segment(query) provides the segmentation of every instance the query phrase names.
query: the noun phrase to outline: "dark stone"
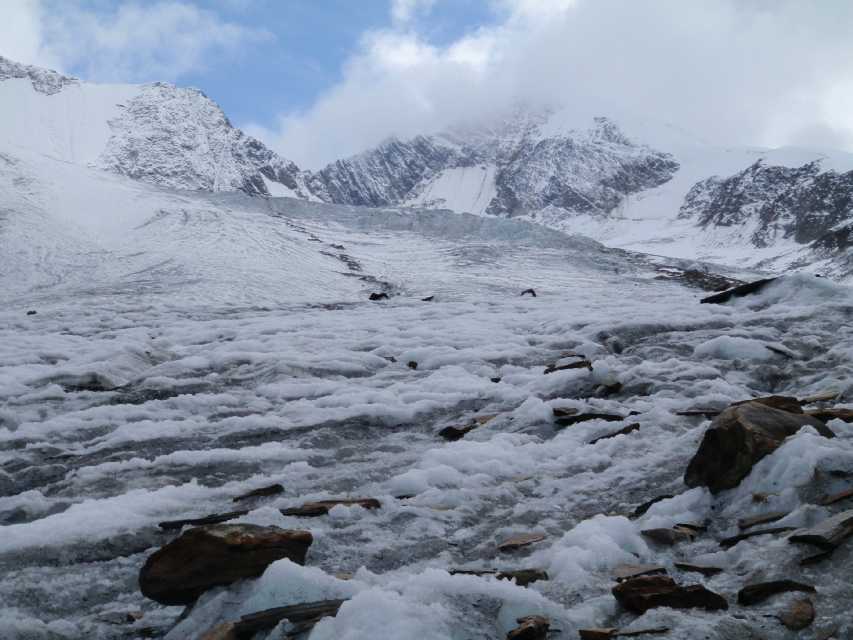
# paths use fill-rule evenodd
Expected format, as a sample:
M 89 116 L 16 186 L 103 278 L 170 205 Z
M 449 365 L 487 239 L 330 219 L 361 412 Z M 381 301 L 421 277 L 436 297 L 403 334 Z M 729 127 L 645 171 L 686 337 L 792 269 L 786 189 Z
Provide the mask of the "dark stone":
M 37 315 L 37 311 L 35 310 L 28 310 L 26 313 L 27 316 Z
M 733 288 L 702 299 L 700 303 L 710 303 L 719 304 L 727 302 L 735 297 L 741 297 L 759 292 L 770 283 L 778 278 L 771 278 L 763 279 L 737 286 Z
M 326 600 L 274 608 L 242 616 L 238 621 L 224 623 L 215 627 L 202 636 L 201 640 L 252 640 L 258 633 L 271 630 L 284 620 L 288 620 L 296 628 L 290 633 L 307 631 L 324 617 L 334 617 L 345 600 Z
M 523 569 L 498 572 L 495 576 L 500 580 L 515 580 L 518 585 L 525 587 L 534 582 L 549 579 L 548 573 L 541 569 Z
M 528 616 L 516 619 L 519 626 L 509 632 L 506 636 L 507 640 L 546 640 L 550 627 L 550 623 L 549 619 L 542 616 Z
M 754 584 L 742 588 L 738 593 L 738 604 L 748 606 L 761 603 L 770 597 L 777 594 L 792 591 L 798 591 L 811 593 L 815 593 L 816 589 L 813 586 L 790 580 L 779 580 Z
M 853 423 L 853 409 L 839 408 L 828 408 L 824 409 L 820 409 L 807 411 L 806 414 L 824 422 L 827 422 L 834 419 L 837 419 L 847 423 Z
M 670 528 L 659 528 L 644 530 L 641 531 L 641 535 L 661 545 L 671 546 L 683 542 L 690 542 L 694 540 L 697 534 L 695 531 L 690 528 L 681 526 L 677 526 Z
M 847 510 L 833 515 L 815 526 L 798 530 L 789 538 L 789 542 L 811 544 L 828 551 L 833 550 L 853 534 L 853 510 Z
M 617 582 L 647 575 L 666 574 L 667 572 L 666 568 L 661 565 L 642 565 L 627 564 L 621 565 L 614 568 L 612 576 Z
M 797 414 L 804 414 L 800 400 L 794 397 L 789 396 L 771 395 L 773 396 L 760 397 L 736 402 L 731 404 L 732 407 L 739 406 L 752 402 L 758 403 L 779 410 Z
M 477 428 L 479 425 L 475 424 L 471 424 L 463 427 L 458 427 L 452 426 L 446 427 L 439 431 L 438 435 L 448 441 L 457 441 L 461 439 L 469 432 Z
M 710 577 L 722 572 L 724 569 L 717 567 L 691 564 L 687 563 L 681 563 L 677 562 L 673 565 L 682 571 L 700 573 L 706 577 Z
M 421 299 L 421 301 L 427 302 L 435 300 L 433 295 L 431 295 Z
M 287 516 L 310 517 L 316 517 L 326 515 L 334 507 L 339 505 L 350 506 L 356 505 L 369 510 L 381 508 L 381 503 L 377 500 L 373 498 L 360 498 L 358 499 L 333 499 L 304 503 L 302 506 L 283 509 L 280 510 L 283 515 Z
M 233 502 L 239 502 L 248 499 L 259 497 L 263 497 L 281 494 L 284 492 L 284 487 L 280 484 L 275 484 L 253 490 L 239 496 L 233 498 Z
M 203 593 L 213 587 L 227 585 L 242 579 L 257 577 L 273 562 L 285 558 L 302 565 L 313 539 L 311 532 L 284 529 L 246 524 L 228 525 L 219 524 L 190 529 L 149 556 L 140 572 L 139 583 L 143 595 L 165 605 L 187 605 L 192 603 Z
M 526 289 L 526 290 L 522 291 L 520 295 L 523 296 L 526 294 L 532 295 L 530 296 L 534 297 L 538 297 L 534 289 L 530 288 Z
M 198 518 L 177 520 L 160 522 L 158 525 L 162 530 L 175 530 L 180 529 L 187 525 L 192 526 L 197 526 L 218 524 L 240 517 L 249 513 L 248 509 L 236 511 L 214 514 Z
M 658 502 L 675 497 L 674 495 L 668 494 L 655 497 L 643 503 L 635 508 L 630 517 L 632 518 L 638 518 L 645 514 L 649 509 L 652 506 Z
M 778 527 L 752 531 L 740 534 L 724 539 L 720 541 L 720 546 L 724 548 L 729 548 L 744 540 L 759 536 L 768 535 L 776 535 L 796 530 L 794 527 Z
M 794 601 L 783 611 L 778 616 L 779 620 L 789 629 L 796 631 L 802 630 L 811 625 L 815 618 L 815 611 L 814 606 L 811 600 L 807 598 L 802 598 Z
M 592 420 L 600 420 L 613 422 L 625 420 L 625 416 L 615 414 L 597 413 L 580 413 L 563 417 L 556 420 L 556 424 L 561 427 L 570 426 L 579 423 Z
M 678 609 L 701 608 L 708 610 L 723 610 L 728 608 L 728 604 L 722 596 L 710 591 L 701 585 L 680 586 L 670 577 L 662 575 L 640 577 L 625 581 L 612 588 L 612 593 L 620 605 L 632 612 L 642 614 L 651 609 L 659 607 L 668 607 Z
M 738 525 L 739 529 L 744 530 L 751 528 L 758 525 L 767 524 L 782 519 L 790 513 L 788 512 L 772 512 L 738 520 Z
M 502 379 L 501 377 L 493 377 L 489 379 L 491 380 L 490 381 L 494 383 L 500 383 Z
M 591 371 L 592 369 L 592 363 L 588 360 L 582 359 L 580 360 L 562 365 L 558 365 L 555 363 L 548 364 L 544 370 L 544 374 L 548 374 L 557 371 L 573 369 L 585 368 Z
M 521 548 L 541 541 L 545 539 L 545 535 L 537 533 L 527 533 L 514 536 L 499 544 L 497 549 L 502 552 L 507 552 L 514 551 Z
M 602 440 L 607 439 L 621 435 L 626 435 L 632 432 L 640 429 L 640 423 L 632 423 L 621 429 L 619 431 L 596 438 L 589 443 L 593 445 L 597 443 Z
M 418 368 L 418 363 L 415 361 L 409 361 L 407 364 L 407 365 L 410 369 L 415 370 Z
M 809 416 L 782 411 L 758 402 L 748 402 L 727 409 L 716 418 L 706 432 L 697 452 L 689 464 L 684 477 L 685 484 L 690 487 L 706 486 L 714 493 L 736 487 L 750 472 L 757 462 L 777 449 L 787 437 L 793 435 L 806 425 L 810 425 L 825 437 L 834 437 L 834 433 L 822 422 Z
M 388 294 L 384 292 L 374 292 L 369 295 L 369 300 L 373 301 L 384 300 L 390 299 L 389 298 Z

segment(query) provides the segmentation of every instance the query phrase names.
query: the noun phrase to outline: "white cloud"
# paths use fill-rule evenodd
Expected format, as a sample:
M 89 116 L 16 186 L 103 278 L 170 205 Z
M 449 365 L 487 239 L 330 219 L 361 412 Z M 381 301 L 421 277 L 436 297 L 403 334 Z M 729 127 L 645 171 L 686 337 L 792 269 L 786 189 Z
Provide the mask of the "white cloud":
M 140 3 L 124 2 L 104 12 L 87 9 L 73 2 L 46 2 L 39 0 L 6 0 L 10 5 L 4 4 L 4 20 L 0 29 L 0 54 L 19 61 L 66 70 L 73 69 L 87 79 L 103 81 L 123 81 L 174 80 L 187 73 L 204 68 L 215 54 L 234 54 L 248 42 L 272 37 L 268 32 L 251 29 L 221 20 L 216 14 L 185 2 L 169 1 Z M 10 26 L 6 13 L 12 17 Z
M 304 112 L 283 114 L 273 130 L 251 129 L 295 161 L 310 168 L 369 147 L 390 135 L 408 136 L 439 129 L 461 120 L 480 119 L 519 100 L 572 105 L 585 112 L 606 114 L 635 113 L 680 125 L 702 137 L 725 144 L 752 145 L 815 144 L 853 149 L 853 114 L 849 100 L 853 87 L 853 48 L 848 27 L 853 19 L 853 2 L 802 3 L 798 2 L 746 3 L 735 0 L 702 3 L 667 0 L 636 2 L 609 0 L 498 0 L 495 4 L 502 17 L 497 25 L 479 28 L 453 42 L 439 46 L 418 33 L 411 20 L 412 2 L 395 2 L 391 8 L 398 13 L 392 28 L 365 34 L 359 49 L 344 65 L 342 80 L 322 95 Z
M 427 13 L 434 5 L 436 0 L 391 0 L 391 14 L 392 22 L 397 25 L 404 25 L 410 23 L 418 13 Z

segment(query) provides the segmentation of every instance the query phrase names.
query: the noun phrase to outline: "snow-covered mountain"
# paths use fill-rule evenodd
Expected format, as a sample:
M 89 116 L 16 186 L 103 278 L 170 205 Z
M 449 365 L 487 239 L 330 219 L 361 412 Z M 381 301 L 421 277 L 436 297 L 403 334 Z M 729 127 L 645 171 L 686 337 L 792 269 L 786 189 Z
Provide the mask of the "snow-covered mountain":
M 302 172 L 292 163 L 282 158 L 258 141 L 232 126 L 218 105 L 200 91 L 161 83 L 146 85 L 104 85 L 88 83 L 50 71 L 15 63 L 0 57 L 0 145 L 10 149 L 23 149 L 67 162 L 104 169 L 157 185 L 180 189 L 219 191 L 243 191 L 250 194 L 310 198 Z

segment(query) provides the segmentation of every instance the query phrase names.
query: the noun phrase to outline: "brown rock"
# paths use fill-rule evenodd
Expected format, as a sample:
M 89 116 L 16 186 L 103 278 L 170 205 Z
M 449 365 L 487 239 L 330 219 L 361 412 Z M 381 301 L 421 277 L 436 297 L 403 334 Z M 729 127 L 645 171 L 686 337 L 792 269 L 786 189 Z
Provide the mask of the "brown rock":
M 742 588 L 738 593 L 738 604 L 745 606 L 761 603 L 770 597 L 777 594 L 792 591 L 800 591 L 812 593 L 817 592 L 813 586 L 790 580 L 779 580 L 753 584 Z
M 507 640 L 546 640 L 550 627 L 550 623 L 549 619 L 542 616 L 528 616 L 516 619 L 519 626 L 509 632 L 506 636 Z
M 789 514 L 789 512 L 773 512 L 771 513 L 767 513 L 738 520 L 738 527 L 742 530 L 748 529 L 758 525 L 771 523 L 783 518 Z
M 645 514 L 649 509 L 652 506 L 658 502 L 675 497 L 671 494 L 666 494 L 655 497 L 643 503 L 635 508 L 630 517 L 632 518 L 638 518 Z
M 848 510 L 835 514 L 811 528 L 798 529 L 788 540 L 795 543 L 806 543 L 815 545 L 825 550 L 833 550 L 837 547 L 848 537 L 853 533 L 853 510 Z
M 833 432 L 820 421 L 812 417 L 779 410 L 760 403 L 749 402 L 745 404 L 730 407 L 717 417 L 706 432 L 697 452 L 689 464 L 684 477 L 685 484 L 690 487 L 706 486 L 714 493 L 736 487 L 758 461 L 778 448 L 786 438 L 796 433 L 802 426 L 810 425 L 825 437 L 834 437 Z
M 305 503 L 298 507 L 294 507 L 280 510 L 282 514 L 287 516 L 314 517 L 325 515 L 334 507 L 339 505 L 350 506 L 360 506 L 365 509 L 371 510 L 381 508 L 381 503 L 373 498 L 359 498 L 357 499 L 331 499 Z
M 659 565 L 649 565 L 623 564 L 614 568 L 613 573 L 613 579 L 618 582 L 629 579 L 641 576 L 657 574 L 667 574 L 666 567 Z
M 764 279 L 740 285 L 733 288 L 702 299 L 700 302 L 704 304 L 710 303 L 719 304 L 727 302 L 733 298 L 737 297 L 741 297 L 759 292 L 777 278 L 772 278 Z
M 585 368 L 591 371 L 592 369 L 592 364 L 589 360 L 583 359 L 576 361 L 562 364 L 556 363 L 551 363 L 547 365 L 544 371 L 544 374 L 549 374 L 553 372 L 564 370 Z
M 273 562 L 285 558 L 304 565 L 306 553 L 313 540 L 311 532 L 284 529 L 246 524 L 234 525 L 214 525 L 198 527 L 187 531 L 149 556 L 140 572 L 139 583 L 143 595 L 162 604 L 171 605 L 188 605 L 210 588 L 230 584 L 241 579 L 257 577 Z
M 600 441 L 621 435 L 626 435 L 632 432 L 640 429 L 640 423 L 632 423 L 621 429 L 613 433 L 598 437 L 591 441 L 589 444 L 594 445 Z
M 616 637 L 636 637 L 644 635 L 668 633 L 670 629 L 667 627 L 657 627 L 655 628 L 641 629 L 641 630 L 626 632 L 617 632 Z
M 825 422 L 830 420 L 837 419 L 847 423 L 853 422 L 853 409 L 839 408 L 829 408 L 825 409 L 811 410 L 806 412 L 806 414 Z
M 495 576 L 500 580 L 515 580 L 519 586 L 525 587 L 534 582 L 541 580 L 548 580 L 549 576 L 544 570 L 538 569 L 524 569 L 520 570 L 514 570 L 498 572 Z
M 695 531 L 687 527 L 681 526 L 677 526 L 670 528 L 660 528 L 641 530 L 642 535 L 659 544 L 670 546 L 683 542 L 690 542 L 694 540 L 697 535 Z
M 775 395 L 769 396 L 754 398 L 733 403 L 729 406 L 740 406 L 752 402 L 756 402 L 760 404 L 791 413 L 799 414 L 803 414 L 800 400 L 794 397 L 786 396 Z
M 578 409 L 571 407 L 553 407 L 552 410 L 554 417 L 558 418 L 562 418 L 578 414 Z
M 625 581 L 612 588 L 612 593 L 621 606 L 635 613 L 641 614 L 653 608 L 660 607 L 669 607 L 678 609 L 701 608 L 708 610 L 728 609 L 728 604 L 722 596 L 710 591 L 701 585 L 680 586 L 670 577 L 657 575 L 640 577 Z
M 759 536 L 768 535 L 776 535 L 789 532 L 794 531 L 795 527 L 778 527 L 751 531 L 727 538 L 720 541 L 720 546 L 724 548 L 729 548 L 744 540 Z
M 815 619 L 815 611 L 814 606 L 811 600 L 807 598 L 803 598 L 794 601 L 778 616 L 779 620 L 789 629 L 797 631 L 804 629 L 810 625 Z
M 579 630 L 579 635 L 582 640 L 609 640 L 616 637 L 617 628 L 594 628 L 590 629 L 583 629 Z
M 233 502 L 239 502 L 248 499 L 259 497 L 263 497 L 280 494 L 284 492 L 284 487 L 279 483 L 259 488 L 233 498 Z
M 556 420 L 556 424 L 561 427 L 564 427 L 587 421 L 596 420 L 610 421 L 612 422 L 625 420 L 625 416 L 615 414 L 599 413 L 580 413 L 573 415 L 564 417 Z
M 499 544 L 498 546 L 498 550 L 503 552 L 514 551 L 525 546 L 541 541 L 545 539 L 545 535 L 537 533 L 526 533 L 514 536 Z
M 235 622 L 227 622 L 216 626 L 203 635 L 200 640 L 250 640 L 255 637 L 257 633 L 272 629 L 282 621 L 286 619 L 296 628 L 291 631 L 306 632 L 323 618 L 336 615 L 344 600 L 327 600 L 270 609 L 246 615 Z

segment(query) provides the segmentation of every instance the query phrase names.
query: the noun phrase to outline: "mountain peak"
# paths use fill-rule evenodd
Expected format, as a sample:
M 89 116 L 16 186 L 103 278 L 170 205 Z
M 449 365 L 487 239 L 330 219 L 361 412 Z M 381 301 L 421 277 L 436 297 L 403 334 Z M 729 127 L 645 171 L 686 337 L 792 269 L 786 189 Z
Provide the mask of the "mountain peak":
M 56 71 L 35 66 L 22 64 L 0 56 L 0 81 L 12 79 L 27 78 L 31 81 L 34 90 L 47 95 L 51 95 L 60 92 L 65 86 L 80 83 L 79 79 L 64 75 Z

